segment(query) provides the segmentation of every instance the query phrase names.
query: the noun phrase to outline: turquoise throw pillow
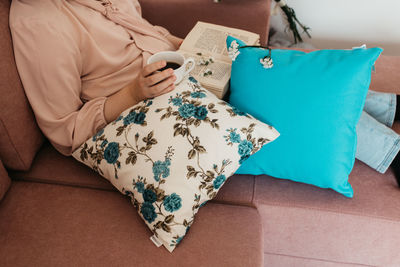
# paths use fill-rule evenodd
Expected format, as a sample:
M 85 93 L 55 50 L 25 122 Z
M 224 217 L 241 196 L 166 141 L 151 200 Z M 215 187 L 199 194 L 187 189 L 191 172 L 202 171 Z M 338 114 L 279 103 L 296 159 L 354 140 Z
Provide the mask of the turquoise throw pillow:
M 273 49 L 270 53 L 274 66 L 267 68 L 259 61 L 269 54 L 267 49 L 250 47 L 240 48 L 245 45 L 241 40 L 228 36 L 227 43 L 232 58 L 231 91 L 229 102 L 241 110 L 274 127 L 280 132 L 280 137 L 269 145 L 267 149 L 262 149 L 243 163 L 236 173 L 260 175 L 265 174 L 278 178 L 288 179 L 313 185 L 324 188 L 330 188 L 348 197 L 353 197 L 353 190 L 348 181 L 348 177 L 354 165 L 356 148 L 356 125 L 360 117 L 370 82 L 371 71 L 375 61 L 382 52 L 382 48 L 343 50 L 320 50 L 307 53 L 300 51 Z

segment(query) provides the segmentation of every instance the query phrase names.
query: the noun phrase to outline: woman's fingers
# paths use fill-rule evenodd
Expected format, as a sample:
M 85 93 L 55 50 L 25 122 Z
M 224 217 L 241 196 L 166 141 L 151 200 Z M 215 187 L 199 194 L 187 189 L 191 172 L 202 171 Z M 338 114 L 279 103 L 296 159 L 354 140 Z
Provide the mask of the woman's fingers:
M 158 96 L 169 92 L 176 88 L 174 84 L 176 80 L 173 69 L 168 69 L 161 71 L 156 72 L 166 66 L 166 61 L 159 61 L 145 66 L 137 77 L 137 88 L 145 98 L 150 98 Z
M 146 82 L 145 82 L 148 87 L 153 86 L 168 78 L 173 76 L 174 72 L 172 69 L 167 69 L 161 72 L 158 72 L 149 76 L 145 78 Z
M 174 85 L 176 78 L 177 77 L 173 76 L 169 78 L 151 87 L 150 86 L 151 93 L 153 96 L 154 97 L 160 95 L 169 90 L 173 90 L 175 86 Z M 172 89 L 170 88 L 171 86 L 172 88 Z
M 171 84 L 171 85 L 164 89 L 163 91 L 159 92 L 158 96 L 161 95 L 168 93 L 175 89 L 175 84 Z
M 172 84 L 166 88 L 161 92 L 160 93 L 159 95 L 165 94 L 175 89 L 175 84 Z
M 143 77 L 146 77 L 150 75 L 154 72 L 166 66 L 166 61 L 162 60 L 163 61 L 158 61 L 147 65 L 143 68 L 142 73 Z
M 159 96 L 170 92 L 171 91 L 175 89 L 175 84 L 172 84 L 170 85 L 157 94 L 157 96 Z

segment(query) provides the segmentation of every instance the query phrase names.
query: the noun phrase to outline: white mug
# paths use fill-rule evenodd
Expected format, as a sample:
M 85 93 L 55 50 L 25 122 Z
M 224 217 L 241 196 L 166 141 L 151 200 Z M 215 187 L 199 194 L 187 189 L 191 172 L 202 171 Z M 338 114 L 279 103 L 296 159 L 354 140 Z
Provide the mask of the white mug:
M 168 63 L 175 63 L 181 66 L 173 70 L 176 77 L 176 80 L 174 84 L 178 84 L 190 71 L 192 71 L 195 66 L 195 62 L 193 58 L 189 58 L 185 59 L 184 56 L 177 52 L 173 51 L 163 51 L 152 55 L 147 61 L 147 65 L 158 61 L 164 60 Z M 187 70 L 187 65 L 188 63 L 192 63 L 190 67 Z

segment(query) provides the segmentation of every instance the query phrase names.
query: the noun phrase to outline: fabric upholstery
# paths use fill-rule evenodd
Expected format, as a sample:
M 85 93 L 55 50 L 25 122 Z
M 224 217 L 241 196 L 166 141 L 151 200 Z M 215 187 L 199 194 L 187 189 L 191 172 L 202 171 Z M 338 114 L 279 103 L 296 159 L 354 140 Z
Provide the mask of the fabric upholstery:
M 10 171 L 10 177 L 17 180 L 65 185 L 107 190 L 114 190 L 114 188 L 108 181 L 89 168 L 79 163 L 71 157 L 68 157 L 61 154 L 56 150 L 47 141 L 39 152 L 34 160 L 32 167 L 29 171 Z
M 32 165 L 31 171 L 14 171 L 10 172 L 10 177 L 17 180 L 55 184 L 113 191 L 116 190 L 107 180 L 89 168 L 78 162 L 71 157 L 67 157 L 62 155 L 53 148 L 49 143 L 45 144 L 38 153 Z M 221 203 L 254 206 L 253 199 L 254 184 L 255 180 L 254 176 L 244 175 L 235 175 L 230 178 L 227 181 L 218 193 L 214 201 Z
M 241 29 L 246 30 L 260 34 L 260 41 L 263 45 L 267 42 L 269 26 L 270 0 L 234 0 L 222 1 L 219 3 L 209 0 L 172 0 L 168 1 L 156 0 L 142 0 L 140 3 L 142 7 L 142 11 L 143 17 L 150 21 L 152 24 L 164 26 L 172 33 L 182 38 L 191 30 L 198 20 Z
M 6 0 L 0 1 L 0 56 L 1 60 L 0 65 L 0 100 L 1 111 L 0 114 L 0 156 L 5 167 L 18 170 L 25 170 L 29 169 L 34 156 L 43 142 L 43 137 L 35 121 L 35 118 L 24 93 L 16 68 L 12 48 L 12 43 L 8 23 L 10 2 Z
M 160 265 L 169 266 L 262 266 L 263 262 L 262 228 L 259 216 L 255 208 L 207 203 L 206 208 L 200 209 L 195 222 L 180 246 L 171 254 L 166 250 L 158 248 L 148 239 L 150 232 L 132 207 L 130 201 L 116 192 L 112 192 L 63 186 L 21 182 L 15 182 L 0 206 L 0 218 L 8 218 L 0 221 L 0 260 L 3 266 L 156 266 Z
M 255 176 L 249 175 L 237 175 L 235 174 L 229 178 L 222 188 L 218 193 L 216 197 L 213 201 L 215 202 L 227 204 L 238 205 L 255 206 L 254 201 L 255 180 Z
M 398 250 L 400 243 L 400 191 L 396 184 L 393 174 L 390 169 L 386 174 L 379 174 L 361 162 L 357 161 L 349 177 L 354 189 L 354 199 L 349 199 L 333 191 L 264 176 L 256 177 L 255 202 L 263 221 L 265 253 L 269 253 L 317 260 L 378 266 L 400 266 L 400 257 Z
M 155 249 L 154 245 L 147 243 L 146 228 L 142 223 L 130 203 L 117 193 L 95 190 L 33 183 L 15 182 L 0 205 L 0 261 L 2 266 L 24 266 L 28 265 L 69 266 L 82 262 L 88 265 L 109 266 L 118 263 L 122 265 L 155 266 L 157 262 L 153 257 Z M 356 163 L 353 173 L 357 174 L 357 182 L 351 173 L 350 180 L 354 187 L 356 197 L 350 200 L 332 191 L 320 189 L 307 185 L 264 177 L 257 178 L 256 192 L 260 210 L 269 205 L 281 205 L 279 211 L 273 215 L 285 214 L 287 206 L 296 205 L 298 211 L 312 206 L 314 210 L 322 209 L 317 217 L 325 217 L 329 212 L 324 211 L 333 203 L 336 210 L 346 207 L 386 216 L 399 215 L 398 207 L 399 193 L 392 174 L 380 175 L 361 163 Z M 229 207 L 209 203 L 199 213 L 195 225 L 208 220 L 207 225 L 193 228 L 182 244 L 190 244 L 187 250 L 176 249 L 172 258 L 167 251 L 160 251 L 167 266 L 261 266 L 256 260 L 262 259 L 262 255 L 254 255 L 254 244 L 262 245 L 260 229 L 249 231 L 240 224 L 233 232 L 225 232 L 226 218 L 231 217 L 241 223 L 243 219 L 258 224 L 259 215 L 245 208 Z M 288 223 L 290 227 L 297 226 L 289 234 L 294 237 L 290 241 L 299 246 L 296 250 L 279 242 L 283 234 L 270 235 L 265 229 L 271 216 L 263 219 L 264 230 L 269 245 L 264 250 L 265 266 L 306 266 L 331 267 L 358 266 L 358 264 L 342 262 L 344 255 L 355 257 L 359 254 L 357 244 L 362 243 L 364 236 L 349 234 L 356 243 L 349 249 L 352 244 L 335 241 L 335 237 L 322 235 L 317 238 L 313 233 L 300 245 L 298 230 L 303 231 L 311 224 L 304 224 L 302 218 L 297 222 L 285 216 L 274 225 L 276 221 L 271 222 L 271 232 Z M 76 170 L 67 162 L 73 162 L 72 157 L 68 161 L 56 152 L 53 148 L 47 147 L 49 151 L 41 150 L 33 166 L 30 178 L 37 174 L 36 179 L 43 177 L 47 179 L 72 179 L 76 182 L 85 181 L 91 171 L 86 168 Z M 397 72 L 400 67 L 400 58 L 381 55 L 376 64 L 376 72 L 372 73 L 371 88 L 377 91 L 399 89 L 400 77 Z M 9 57 L 4 40 L 8 38 L 8 31 L 6 37 L 1 39 L 0 88 L 2 95 L 11 95 L 0 99 L 2 105 L 0 117 L 2 120 L 4 112 L 11 113 L 8 109 L 14 101 L 14 106 L 28 107 L 22 90 L 12 93 L 3 89 L 4 78 L 11 77 L 12 71 L 5 63 Z M 242 193 L 246 201 L 251 200 L 254 180 L 253 176 L 235 176 L 228 180 L 217 196 L 216 200 L 226 192 L 230 197 Z M 16 150 L 4 138 L 4 122 L 0 120 L 0 158 L 4 160 L 4 156 L 10 147 L 13 154 Z M 158 8 L 157 0 L 140 0 L 146 13 L 153 12 L 152 17 L 165 21 L 162 17 L 157 18 L 157 12 L 165 8 Z M 380 243 L 374 243 L 375 249 L 371 256 L 376 263 L 377 254 L 388 249 L 397 249 L 399 245 L 384 246 Z M 8 23 L 8 17 L 3 9 L 8 7 L 10 0 L 1 0 L 0 5 L 0 23 Z M 163 24 L 173 26 L 176 32 L 186 33 L 191 25 L 172 22 Z M 234 245 L 231 248 L 226 235 L 243 242 L 242 246 Z M 217 18 L 225 21 L 230 16 L 230 12 L 223 10 Z M 128 236 L 118 232 L 118 238 L 114 238 L 115 229 L 132 231 Z M 27 133 L 28 138 L 37 134 L 37 128 L 33 127 Z M 22 164 L 17 156 L 8 161 L 14 164 Z M 213 257 L 226 259 L 224 263 L 212 262 Z M 46 164 L 52 162 L 56 165 L 38 165 L 40 160 L 47 159 Z M 93 185 L 102 180 L 93 174 L 92 181 Z M 360 196 L 360 187 L 372 186 Z M 382 224 L 375 232 L 384 231 L 387 224 Z M 395 261 L 397 257 L 392 257 L 394 263 L 380 266 L 399 266 Z M 1 37 L 8 29 L 0 26 Z M 207 237 L 212 242 L 210 247 L 205 244 Z M 205 237 L 197 246 L 198 236 Z M 237 189 L 240 185 L 242 189 L 236 192 L 226 188 Z M 363 229 L 363 224 L 368 218 L 363 216 L 364 220 L 359 226 Z M 216 227 L 224 237 L 216 235 Z M 347 224 L 351 214 L 345 214 Z M 82 229 L 86 224 L 95 227 Z M 388 263 L 392 258 L 383 255 Z M 171 0 L 176 1 L 178 6 L 185 1 Z M 84 189 L 91 193 L 78 193 Z M 381 242 L 386 235 L 376 239 Z M 311 249 L 317 249 L 315 253 L 311 255 Z M 321 260 L 315 258 L 328 258 L 332 260 Z M 253 262 L 242 262 L 253 258 Z M 173 4 L 168 11 L 174 11 Z M 44 193 L 43 199 L 36 199 Z M 20 107 L 17 112 L 25 112 Z M 21 114 L 11 114 L 23 118 Z M 248 184 L 243 178 L 251 180 Z M 303 245 L 305 253 L 300 252 Z M 34 116 L 25 114 L 29 119 Z M 209 10 L 200 10 L 202 14 Z M 279 251 L 271 254 L 267 251 Z M 104 238 L 100 239 L 99 231 Z M 318 224 L 314 229 L 322 227 Z M 143 239 L 143 243 L 135 242 Z M 368 254 L 364 260 L 370 259 Z M 342 215 L 337 214 L 336 220 Z M 152 6 L 153 11 L 147 9 Z
M 9 187 L 10 187 L 11 181 L 7 173 L 7 172 L 4 167 L 1 160 L 0 161 L 0 202 L 6 193 Z
M 375 66 L 375 70 L 376 71 L 372 72 L 371 79 L 370 89 L 378 91 L 398 93 L 400 82 L 400 75 L 398 75 L 398 71 L 400 68 L 400 56 L 388 56 L 382 55 L 377 61 Z
M 265 253 L 264 256 L 265 261 L 264 263 L 264 267 L 276 266 L 285 267 L 299 266 L 300 267 L 304 266 L 309 267 L 366 267 L 366 265 L 360 264 L 350 264 L 332 261 L 320 260 L 311 259 L 292 256 L 276 254 Z

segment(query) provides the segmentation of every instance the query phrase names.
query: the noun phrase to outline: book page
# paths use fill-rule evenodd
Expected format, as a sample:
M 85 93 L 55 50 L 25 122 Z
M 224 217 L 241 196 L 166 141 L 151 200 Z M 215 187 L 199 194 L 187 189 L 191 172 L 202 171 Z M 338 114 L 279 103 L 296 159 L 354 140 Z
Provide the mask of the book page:
M 200 60 L 202 57 L 198 55 L 186 52 L 178 51 L 183 54 L 185 58 L 191 57 L 195 60 L 196 64 L 195 68 L 189 73 L 205 87 L 214 87 L 223 89 L 228 82 L 230 78 L 231 70 L 231 64 L 223 61 L 216 60 L 212 63 L 208 65 L 199 65 Z M 213 71 L 211 75 L 204 76 L 203 73 L 207 70 Z
M 226 37 L 229 35 L 240 39 L 244 41 L 247 45 L 252 45 L 256 44 L 259 40 L 259 36 L 260 35 L 243 30 L 223 26 L 207 23 L 202 22 L 198 22 L 195 26 L 191 31 L 186 37 L 179 50 L 184 50 L 190 52 L 196 53 L 200 53 L 204 55 L 210 55 L 217 59 L 225 61 L 230 63 L 230 59 L 228 56 L 226 45 Z

